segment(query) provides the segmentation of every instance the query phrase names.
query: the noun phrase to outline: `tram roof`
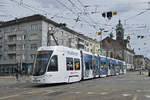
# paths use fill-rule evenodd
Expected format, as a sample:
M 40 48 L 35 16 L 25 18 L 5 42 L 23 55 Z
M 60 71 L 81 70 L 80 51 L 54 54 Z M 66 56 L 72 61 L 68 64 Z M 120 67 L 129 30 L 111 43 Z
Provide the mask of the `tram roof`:
M 48 50 L 64 50 L 65 51 L 70 50 L 80 52 L 78 51 L 81 51 L 76 49 L 63 46 L 41 46 L 43 47 L 39 47 L 37 51 Z

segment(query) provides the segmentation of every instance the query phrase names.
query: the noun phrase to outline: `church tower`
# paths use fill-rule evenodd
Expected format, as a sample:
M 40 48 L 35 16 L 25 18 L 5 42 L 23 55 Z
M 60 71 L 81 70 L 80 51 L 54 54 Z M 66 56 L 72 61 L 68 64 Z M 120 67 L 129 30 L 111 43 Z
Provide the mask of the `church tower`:
M 116 40 L 124 40 L 124 29 L 122 23 L 121 25 L 121 20 L 119 20 L 119 22 L 116 27 Z

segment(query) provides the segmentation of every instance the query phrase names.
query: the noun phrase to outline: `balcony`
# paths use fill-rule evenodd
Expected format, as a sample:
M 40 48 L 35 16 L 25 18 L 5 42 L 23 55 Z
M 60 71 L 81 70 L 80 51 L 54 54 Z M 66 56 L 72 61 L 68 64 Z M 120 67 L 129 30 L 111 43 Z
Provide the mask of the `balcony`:
M 12 36 L 8 36 L 7 44 L 9 45 L 10 44 L 16 44 L 16 39 L 17 41 L 16 35 L 10 35 Z
M 84 45 L 85 44 L 83 39 L 78 38 L 78 44 Z
M 77 48 L 78 46 L 78 49 L 84 50 L 84 45 L 80 44 L 78 44 Z
M 8 45 L 8 54 L 15 54 L 16 52 L 16 45 Z

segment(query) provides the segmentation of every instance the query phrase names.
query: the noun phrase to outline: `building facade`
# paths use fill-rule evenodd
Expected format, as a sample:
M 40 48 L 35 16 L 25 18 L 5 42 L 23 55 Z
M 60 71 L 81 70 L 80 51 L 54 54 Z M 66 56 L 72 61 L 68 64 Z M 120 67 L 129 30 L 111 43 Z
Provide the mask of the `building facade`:
M 140 68 L 145 68 L 145 63 L 144 56 L 142 55 L 135 55 L 134 58 L 135 68 L 133 69 L 138 70 Z
M 150 59 L 146 57 L 144 58 L 145 62 L 145 69 L 150 69 Z
M 140 69 L 138 68 L 146 69 L 150 69 L 150 59 L 146 57 L 145 57 L 142 55 L 136 55 L 134 56 L 134 60 L 135 68 L 133 69 L 138 70 Z
M 27 71 L 27 67 L 32 65 L 34 60 L 35 55 L 38 47 L 43 46 L 48 46 L 61 45 L 72 48 L 81 49 L 89 52 L 89 51 L 93 53 L 97 53 L 98 49 L 100 48 L 97 41 L 93 39 L 78 33 L 73 30 L 69 29 L 66 25 L 61 23 L 57 23 L 41 15 L 32 15 L 34 16 L 30 16 L 13 20 L 1 23 L 0 26 L 0 72 L 9 73 L 13 73 L 16 66 L 19 66 L 22 70 L 26 72 Z M 92 49 L 90 48 L 96 48 L 94 49 L 90 50 Z M 91 43 L 92 45 L 89 44 Z

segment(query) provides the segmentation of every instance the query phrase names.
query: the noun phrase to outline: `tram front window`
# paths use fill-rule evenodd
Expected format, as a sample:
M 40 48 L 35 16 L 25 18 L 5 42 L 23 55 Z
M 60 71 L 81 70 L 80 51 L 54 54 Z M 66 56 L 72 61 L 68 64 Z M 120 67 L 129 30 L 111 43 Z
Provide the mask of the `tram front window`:
M 33 76 L 37 76 L 42 75 L 46 72 L 46 68 L 49 60 L 53 52 L 54 51 L 39 51 L 37 54 L 37 55 L 34 68 Z

